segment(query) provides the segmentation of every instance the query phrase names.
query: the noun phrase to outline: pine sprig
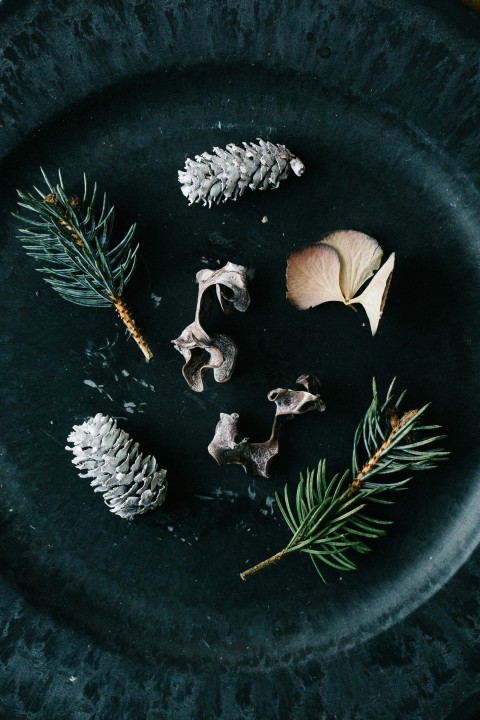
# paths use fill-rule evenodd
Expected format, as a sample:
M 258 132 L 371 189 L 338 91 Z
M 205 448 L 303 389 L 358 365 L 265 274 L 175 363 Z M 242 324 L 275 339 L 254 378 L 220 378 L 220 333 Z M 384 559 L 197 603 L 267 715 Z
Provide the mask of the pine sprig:
M 19 206 L 32 213 L 28 216 L 14 215 L 26 225 L 19 230 L 19 238 L 27 253 L 41 264 L 37 269 L 43 276 L 45 281 L 65 299 L 79 305 L 94 307 L 113 306 L 148 360 L 153 356 L 137 327 L 122 297 L 125 286 L 134 272 L 138 247 L 133 241 L 135 223 L 130 227 L 124 238 L 115 244 L 112 239 L 114 219 L 114 207 L 109 207 L 105 193 L 100 203 L 97 202 L 98 190 L 96 182 L 90 192 L 85 174 L 83 199 L 67 195 L 60 170 L 58 183 L 53 186 L 42 169 L 42 174 L 49 191 L 46 195 L 35 186 L 35 194 L 18 191 Z M 95 207 L 100 205 L 98 215 Z
M 385 534 L 390 521 L 374 518 L 364 512 L 369 501 L 391 503 L 391 499 L 379 498 L 382 493 L 404 489 L 411 477 L 396 481 L 380 482 L 376 478 L 393 473 L 433 469 L 439 462 L 446 459 L 449 453 L 439 448 L 436 443 L 445 437 L 436 433 L 440 426 L 422 424 L 422 418 L 429 405 L 399 414 L 399 407 L 405 392 L 394 402 L 392 381 L 385 400 L 381 405 L 374 380 L 372 402 L 355 433 L 352 460 L 352 471 L 348 470 L 328 480 L 325 460 L 321 460 L 316 470 L 309 470 L 301 475 L 293 505 L 286 486 L 283 497 L 275 496 L 284 519 L 292 533 L 292 538 L 285 548 L 268 559 L 240 574 L 244 581 L 253 574 L 278 561 L 291 552 L 299 551 L 309 554 L 320 577 L 325 580 L 320 566 L 324 565 L 343 571 L 356 569 L 356 565 L 350 556 L 352 552 L 365 553 L 371 550 L 369 542 Z

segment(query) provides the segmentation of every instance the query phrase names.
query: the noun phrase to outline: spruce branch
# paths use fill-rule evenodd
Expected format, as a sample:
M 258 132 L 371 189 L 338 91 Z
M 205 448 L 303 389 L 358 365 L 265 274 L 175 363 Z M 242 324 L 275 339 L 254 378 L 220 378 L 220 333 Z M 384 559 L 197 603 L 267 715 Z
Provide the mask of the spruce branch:
M 53 186 L 42 169 L 42 174 L 48 189 L 47 195 L 35 187 L 35 194 L 18 191 L 18 205 L 31 213 L 28 217 L 15 214 L 16 218 L 25 223 L 25 227 L 20 229 L 18 238 L 28 254 L 42 265 L 36 269 L 43 275 L 45 281 L 65 299 L 79 305 L 95 307 L 113 306 L 142 351 L 147 361 L 151 359 L 152 353 L 137 327 L 122 296 L 124 288 L 131 277 L 135 268 L 138 245 L 133 242 L 135 223 L 131 226 L 123 239 L 116 243 L 111 240 L 114 221 L 114 207 L 109 207 L 105 193 L 100 203 L 97 203 L 98 188 L 95 182 L 90 194 L 87 178 L 84 174 L 84 190 L 82 199 L 67 195 L 60 170 L 57 184 Z M 96 214 L 96 204 L 100 205 L 99 214 Z
M 383 520 L 366 515 L 365 509 L 369 501 L 390 504 L 392 500 L 377 496 L 387 492 L 404 489 L 411 477 L 399 480 L 379 482 L 377 478 L 391 473 L 433 469 L 450 455 L 435 444 L 446 436 L 436 434 L 440 426 L 423 424 L 423 417 L 429 405 L 400 414 L 399 407 L 405 392 L 394 402 L 393 395 L 394 380 L 390 385 L 384 402 L 380 404 L 374 379 L 372 402 L 355 433 L 351 470 L 346 470 L 342 475 L 336 474 L 328 481 L 325 460 L 321 460 L 316 470 L 307 469 L 305 475 L 301 474 L 293 505 L 285 486 L 283 500 L 277 494 L 276 499 L 284 519 L 292 533 L 292 539 L 281 551 L 241 573 L 240 577 L 245 580 L 257 572 L 277 562 L 290 553 L 298 551 L 309 554 L 318 573 L 324 581 L 321 564 L 343 571 L 357 569 L 350 556 L 352 552 L 365 553 L 371 550 L 369 542 L 385 534 L 385 526 L 392 523 L 388 520 Z

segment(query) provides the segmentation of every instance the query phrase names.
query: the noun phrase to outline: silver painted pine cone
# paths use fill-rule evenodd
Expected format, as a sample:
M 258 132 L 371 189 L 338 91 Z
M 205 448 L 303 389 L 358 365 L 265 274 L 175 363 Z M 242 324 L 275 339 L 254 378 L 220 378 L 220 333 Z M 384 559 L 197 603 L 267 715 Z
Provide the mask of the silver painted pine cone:
M 157 462 L 153 456 L 144 457 L 140 452 L 138 443 L 134 443 L 126 432 L 117 427 L 116 421 L 99 413 L 79 425 L 75 425 L 68 437 L 68 442 L 72 443 L 71 447 L 67 445 L 66 449 L 74 453 L 72 461 L 80 472 L 80 477 L 91 478 L 91 485 L 95 491 L 103 494 L 103 499 L 111 511 L 123 518 L 130 518 L 156 508 L 164 502 L 167 489 L 166 470 L 158 469 Z
M 236 200 L 247 188 L 264 190 L 277 188 L 280 181 L 287 178 L 290 168 L 298 176 L 303 174 L 305 167 L 299 158 L 294 156 L 284 145 L 277 145 L 257 139 L 258 144 L 244 142 L 242 148 L 232 143 L 224 149 L 215 147 L 212 153 L 205 152 L 201 155 L 195 156 L 195 160 L 187 158 L 184 172 L 179 170 L 178 175 L 182 193 L 188 198 L 190 204 L 201 202 L 210 207 L 214 203 L 218 204 L 229 199 Z

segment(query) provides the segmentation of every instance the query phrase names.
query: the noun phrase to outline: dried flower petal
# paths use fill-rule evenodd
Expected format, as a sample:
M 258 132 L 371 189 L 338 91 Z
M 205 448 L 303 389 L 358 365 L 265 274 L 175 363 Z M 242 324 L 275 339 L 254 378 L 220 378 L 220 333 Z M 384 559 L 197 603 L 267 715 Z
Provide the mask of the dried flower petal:
M 290 256 L 287 263 L 287 297 L 298 309 L 306 309 L 330 301 L 338 301 L 347 305 L 362 304 L 369 318 L 372 334 L 375 334 L 382 314 L 394 266 L 394 254 L 379 271 L 383 252 L 377 241 L 364 233 L 348 230 L 330 233 L 315 245 L 301 249 Z M 377 273 L 359 296 L 354 296 L 377 269 Z
M 289 258 L 287 264 L 287 299 L 299 309 L 307 309 L 326 302 L 333 301 L 345 302 L 340 286 L 340 259 L 337 251 L 324 244 L 317 244 L 302 249 L 292 254 Z
M 361 232 L 350 230 L 332 232 L 321 240 L 319 244 L 325 244 L 337 251 L 340 261 L 340 286 L 344 297 L 347 303 L 381 265 L 383 251 L 375 239 Z
M 382 316 L 389 288 L 394 267 L 395 255 L 393 252 L 385 263 L 370 282 L 364 291 L 358 296 L 351 301 L 351 304 L 356 303 L 363 305 L 368 317 L 370 323 L 372 335 L 376 333 L 381 316 Z

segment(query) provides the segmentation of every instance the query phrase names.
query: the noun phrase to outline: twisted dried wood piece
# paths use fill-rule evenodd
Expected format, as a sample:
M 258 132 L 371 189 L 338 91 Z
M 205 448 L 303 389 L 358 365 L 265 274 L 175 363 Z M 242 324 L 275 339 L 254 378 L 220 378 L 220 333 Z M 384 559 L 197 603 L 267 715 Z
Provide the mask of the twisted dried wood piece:
M 255 476 L 268 477 L 270 465 L 273 459 L 279 453 L 279 438 L 281 427 L 288 421 L 301 414 L 315 410 L 324 411 L 326 407 L 319 394 L 320 384 L 317 378 L 312 375 L 304 374 L 298 378 L 296 382 L 304 386 L 307 391 L 301 391 L 279 388 L 268 392 L 268 399 L 276 404 L 276 411 L 270 438 L 266 441 L 259 443 L 250 442 L 248 438 L 241 438 L 237 429 L 239 418 L 237 413 L 230 414 L 220 413 L 220 420 L 217 424 L 214 437 L 208 447 L 209 452 L 219 464 L 239 464 L 243 466 L 246 473 Z
M 197 273 L 196 279 L 199 286 L 195 318 L 172 343 L 185 359 L 182 373 L 190 388 L 196 392 L 202 392 L 204 388 L 203 379 L 206 372 L 212 368 L 216 382 L 223 383 L 229 380 L 234 370 L 238 349 L 236 343 L 227 335 L 216 333 L 209 335 L 203 328 L 201 322 L 207 314 L 208 299 L 205 293 L 208 288 L 215 286 L 217 297 L 223 311 L 228 315 L 235 309 L 243 313 L 249 307 L 250 299 L 247 289 L 247 271 L 245 267 L 229 262 L 218 270 L 203 269 Z

